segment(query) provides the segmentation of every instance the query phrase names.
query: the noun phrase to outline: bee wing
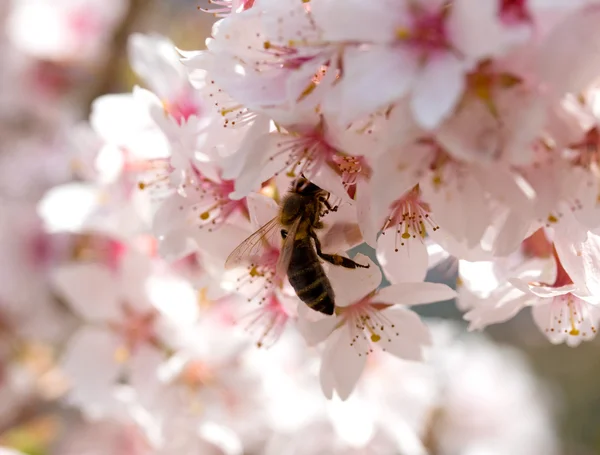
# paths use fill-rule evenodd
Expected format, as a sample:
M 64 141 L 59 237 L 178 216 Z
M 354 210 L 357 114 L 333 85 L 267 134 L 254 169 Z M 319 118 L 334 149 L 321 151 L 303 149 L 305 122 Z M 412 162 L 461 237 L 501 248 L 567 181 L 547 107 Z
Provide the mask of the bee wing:
M 262 250 L 270 245 L 269 241 L 271 236 L 276 232 L 277 232 L 280 225 L 278 217 L 275 217 L 268 222 L 248 237 L 230 253 L 225 263 L 225 269 L 231 269 L 236 267 L 255 256 L 259 256 Z
M 276 267 L 276 275 L 279 277 L 284 277 L 287 273 L 293 250 L 294 242 L 302 217 L 299 216 L 287 230 L 287 235 L 283 244 L 278 261 Z

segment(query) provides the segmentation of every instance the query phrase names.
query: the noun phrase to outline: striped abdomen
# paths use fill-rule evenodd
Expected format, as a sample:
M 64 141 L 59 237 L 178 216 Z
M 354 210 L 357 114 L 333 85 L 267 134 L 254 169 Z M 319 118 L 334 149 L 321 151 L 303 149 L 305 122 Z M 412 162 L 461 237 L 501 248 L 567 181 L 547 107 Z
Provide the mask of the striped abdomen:
M 298 297 L 312 309 L 328 315 L 333 315 L 335 304 L 335 296 L 329 280 L 325 274 L 310 238 L 304 238 L 295 240 L 293 250 L 288 269 L 288 278 Z

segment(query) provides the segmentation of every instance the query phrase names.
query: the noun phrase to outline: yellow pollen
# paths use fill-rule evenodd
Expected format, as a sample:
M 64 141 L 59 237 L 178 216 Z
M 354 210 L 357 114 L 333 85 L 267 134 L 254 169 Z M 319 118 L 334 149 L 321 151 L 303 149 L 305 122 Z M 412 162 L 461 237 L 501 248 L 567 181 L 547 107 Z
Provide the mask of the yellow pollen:
M 381 337 L 380 336 L 376 334 L 372 334 L 371 337 L 370 336 L 372 342 L 376 342 L 380 341 Z
M 410 38 L 411 37 L 411 33 L 409 29 L 405 27 L 400 27 L 396 29 L 396 31 L 395 35 L 397 39 L 402 40 L 406 40 Z
M 557 223 L 559 221 L 557 217 L 551 214 L 550 214 L 547 219 L 549 223 Z
M 169 112 L 169 105 L 168 101 L 164 100 L 162 102 L 163 112 L 165 116 L 168 116 Z
M 223 116 L 225 116 L 243 107 L 238 105 L 230 108 L 224 108 L 220 110 L 220 114 Z
M 270 41 L 265 41 L 263 45 L 264 47 L 264 49 L 269 49 L 271 48 L 271 44 Z
M 116 362 L 121 364 L 126 362 L 129 358 L 130 357 L 130 353 L 128 349 L 124 346 L 119 346 L 115 351 L 114 355 L 114 359 Z
M 568 335 L 576 336 L 580 334 L 580 331 L 576 328 L 575 323 L 575 315 L 572 306 L 571 302 L 570 300 L 568 304 L 569 312 L 569 317 L 571 325 L 571 330 Z
M 440 175 L 436 175 L 432 177 L 432 182 L 434 186 L 439 187 L 442 183 L 442 179 Z
M 407 232 L 405 232 L 400 236 L 404 239 L 410 239 L 411 237 L 411 235 Z
M 313 82 L 311 82 L 307 87 L 300 95 L 297 100 L 298 101 L 300 101 L 312 93 L 317 86 L 317 84 Z
M 207 288 L 203 288 L 198 291 L 198 297 L 197 295 L 198 302 L 198 306 L 201 308 L 205 309 L 210 307 L 211 306 L 211 302 L 207 297 Z
M 143 182 L 138 182 L 138 187 L 140 190 L 144 190 L 146 188 L 146 184 Z
M 253 266 L 250 270 L 249 274 L 253 277 L 259 276 L 261 274 L 258 271 L 256 266 Z
M 207 210 L 206 212 L 204 212 L 199 215 L 200 219 L 205 220 L 207 220 L 209 218 L 210 214 Z

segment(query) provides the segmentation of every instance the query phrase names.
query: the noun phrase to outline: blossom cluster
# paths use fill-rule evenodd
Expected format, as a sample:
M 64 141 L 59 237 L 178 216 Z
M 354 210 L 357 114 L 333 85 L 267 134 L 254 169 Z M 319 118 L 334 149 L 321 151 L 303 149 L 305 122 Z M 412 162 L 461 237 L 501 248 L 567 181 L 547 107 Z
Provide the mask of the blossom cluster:
M 50 126 L 60 131 L 49 148 L 46 135 L 27 142 L 0 138 L 19 152 L 0 155 L 11 166 L 0 166 L 0 252 L 6 265 L 0 267 L 0 337 L 11 341 L 0 346 L 0 383 L 7 384 L 6 408 L 0 411 L 0 428 L 34 392 L 49 401 L 62 396 L 87 422 L 62 441 L 61 453 L 85 453 L 91 442 L 114 454 L 210 454 L 431 453 L 554 454 L 555 441 L 544 395 L 519 355 L 448 323 L 423 320 L 412 307 L 455 299 L 472 332 L 510 319 L 527 306 L 548 342 L 575 345 L 595 337 L 600 319 L 600 57 L 598 53 L 600 2 L 593 0 L 213 0 L 206 11 L 218 16 L 203 50 L 181 50 L 164 35 L 135 33 L 129 36 L 127 50 L 131 67 L 141 82 L 129 93 L 105 94 L 95 99 L 88 119 L 74 124 L 72 112 Z M 244 241 L 280 215 L 284 197 L 300 175 L 326 191 L 335 209 L 323 214 L 316 232 L 324 253 L 348 256 L 357 246 L 373 255 L 356 254 L 353 259 L 369 268 L 350 269 L 321 261 L 336 298 L 334 315 L 311 310 L 277 269 L 283 243 L 279 229 L 261 239 L 235 267 L 226 267 L 228 256 Z M 58 22 L 56 40 L 38 40 L 18 25 L 47 0 L 32 0 L 15 5 L 8 28 L 10 38 L 34 58 L 88 65 L 104 52 L 105 33 L 126 13 L 123 2 L 61 0 L 46 23 Z M 455 288 L 425 281 L 428 271 L 445 266 L 457 280 Z M 82 12 L 93 5 L 100 9 L 92 28 Z

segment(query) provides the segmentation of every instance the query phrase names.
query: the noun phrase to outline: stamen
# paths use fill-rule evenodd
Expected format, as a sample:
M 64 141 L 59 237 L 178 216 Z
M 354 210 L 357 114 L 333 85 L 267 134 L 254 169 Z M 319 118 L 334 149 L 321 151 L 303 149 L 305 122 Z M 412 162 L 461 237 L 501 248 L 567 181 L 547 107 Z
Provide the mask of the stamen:
M 399 251 L 398 239 L 401 247 L 406 245 L 411 238 L 423 240 L 426 237 L 428 229 L 436 231 L 440 228 L 433 220 L 430 215 L 430 210 L 426 203 L 422 202 L 419 197 L 420 191 L 417 187 L 410 191 L 402 198 L 394 202 L 391 207 L 391 211 L 382 228 L 382 235 L 390 227 L 395 226 L 396 235 L 395 248 L 395 252 Z

